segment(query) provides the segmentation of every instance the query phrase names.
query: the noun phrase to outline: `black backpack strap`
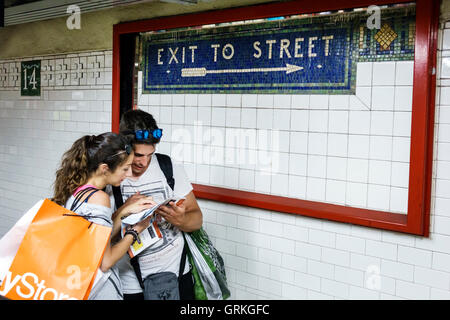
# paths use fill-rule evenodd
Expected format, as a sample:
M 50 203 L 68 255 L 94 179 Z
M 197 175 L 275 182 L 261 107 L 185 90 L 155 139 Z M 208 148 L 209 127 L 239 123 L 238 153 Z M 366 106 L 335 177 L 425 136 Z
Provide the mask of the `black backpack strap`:
M 179 281 L 183 275 L 185 267 L 187 252 L 187 246 L 186 242 L 185 242 L 182 253 L 181 257 L 179 273 L 178 277 Z
M 136 256 L 132 258 L 131 257 L 130 262 L 135 272 L 137 278 L 142 289 L 144 289 L 144 286 L 138 260 L 138 256 Z M 120 208 L 123 204 L 123 199 L 120 186 L 112 186 L 112 189 L 116 207 L 116 209 Z
M 138 256 L 136 256 L 132 258 L 131 257 L 130 262 L 135 272 L 137 278 L 139 282 L 141 288 L 144 289 L 144 284 L 140 268 L 138 260 Z
M 116 209 L 120 208 L 123 204 L 123 199 L 120 186 L 112 186 L 112 189 L 115 202 L 116 208 Z
M 166 178 L 168 185 L 172 188 L 170 189 L 174 190 L 175 181 L 173 177 L 173 170 L 171 158 L 165 154 L 155 153 L 158 163 Z

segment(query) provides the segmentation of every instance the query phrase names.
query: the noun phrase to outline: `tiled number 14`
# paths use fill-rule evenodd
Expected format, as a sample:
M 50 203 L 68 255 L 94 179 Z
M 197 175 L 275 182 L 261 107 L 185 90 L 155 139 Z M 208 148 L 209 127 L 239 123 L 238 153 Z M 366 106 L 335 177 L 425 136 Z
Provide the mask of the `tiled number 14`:
M 29 84 L 32 85 L 32 89 L 35 90 L 36 88 L 37 81 L 36 80 L 36 74 L 35 76 L 36 71 L 36 67 L 33 67 L 33 71 L 30 77 Z M 25 78 L 24 85 L 24 90 L 28 90 L 28 86 L 27 85 L 28 81 L 27 72 L 27 68 L 24 68 L 23 73 L 24 71 L 24 80 Z

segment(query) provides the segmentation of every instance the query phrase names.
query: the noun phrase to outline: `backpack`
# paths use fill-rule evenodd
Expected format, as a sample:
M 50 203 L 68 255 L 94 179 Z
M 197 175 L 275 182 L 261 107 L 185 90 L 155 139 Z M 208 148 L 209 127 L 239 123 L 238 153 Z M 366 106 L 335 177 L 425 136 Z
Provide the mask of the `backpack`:
M 173 171 L 172 162 L 170 157 L 166 155 L 158 153 L 155 153 L 158 163 L 160 167 L 163 172 L 168 184 L 173 191 L 174 189 L 175 181 L 173 177 Z M 138 258 L 139 260 L 139 255 L 138 255 L 130 259 L 130 262 L 135 272 L 140 285 L 143 290 L 144 288 L 144 284 L 141 273 Z M 116 206 L 117 209 L 123 205 L 123 198 L 121 192 L 120 186 L 117 187 L 113 186 L 112 188 Z M 187 252 L 187 248 L 188 247 L 184 246 L 181 259 L 179 275 L 179 280 L 182 275 L 184 270 Z

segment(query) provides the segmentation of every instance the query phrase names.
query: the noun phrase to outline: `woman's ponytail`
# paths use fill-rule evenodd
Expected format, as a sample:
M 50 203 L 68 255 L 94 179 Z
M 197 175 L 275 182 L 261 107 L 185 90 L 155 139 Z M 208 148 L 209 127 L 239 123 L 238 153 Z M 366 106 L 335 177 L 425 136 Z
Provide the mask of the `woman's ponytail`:
M 86 183 L 89 176 L 88 163 L 89 165 L 89 148 L 92 144 L 96 136 L 83 136 L 83 137 L 75 141 L 71 148 L 64 153 L 60 167 L 56 172 L 56 177 L 54 185 L 54 194 L 53 201 L 60 205 L 64 206 L 67 200 L 76 189 L 78 187 Z

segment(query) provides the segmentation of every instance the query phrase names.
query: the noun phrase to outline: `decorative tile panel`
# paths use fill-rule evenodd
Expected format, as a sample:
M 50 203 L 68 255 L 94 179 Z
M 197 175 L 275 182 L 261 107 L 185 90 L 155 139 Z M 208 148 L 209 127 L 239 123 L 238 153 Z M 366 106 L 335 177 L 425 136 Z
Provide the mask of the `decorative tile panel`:
M 271 93 L 354 94 L 356 90 L 356 63 L 363 62 L 414 60 L 415 5 L 406 7 L 385 9 L 381 11 L 381 30 L 369 29 L 366 25 L 368 15 L 364 12 L 350 12 L 303 17 L 299 16 L 274 21 L 170 32 L 149 33 L 142 36 L 141 57 L 141 65 L 144 74 L 142 88 L 144 93 L 221 93 Z
M 41 87 L 44 89 L 60 89 L 76 87 L 87 89 L 90 88 L 98 88 L 111 87 L 112 73 L 112 54 L 110 50 L 103 52 L 96 52 L 38 57 L 41 61 Z M 9 90 L 18 88 L 20 85 L 20 66 L 21 62 L 30 61 L 32 59 L 23 58 L 19 59 L 0 61 L 0 90 Z

